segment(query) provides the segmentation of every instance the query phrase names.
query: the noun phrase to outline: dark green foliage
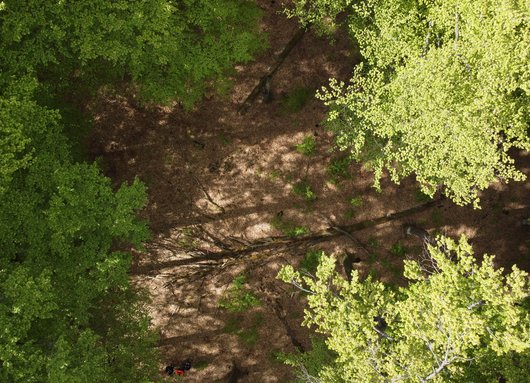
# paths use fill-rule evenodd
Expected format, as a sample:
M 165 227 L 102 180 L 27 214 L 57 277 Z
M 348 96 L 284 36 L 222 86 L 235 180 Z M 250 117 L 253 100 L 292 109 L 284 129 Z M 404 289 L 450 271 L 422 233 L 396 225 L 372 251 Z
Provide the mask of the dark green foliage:
M 324 339 L 315 337 L 311 337 L 312 350 L 304 353 L 294 353 L 288 354 L 279 352 L 276 356 L 279 360 L 286 364 L 297 368 L 297 378 L 291 383 L 303 383 L 307 382 L 308 377 L 318 377 L 323 368 L 332 366 L 336 357 L 335 353 L 329 350 L 325 343 Z
M 263 322 L 264 318 L 262 314 L 257 314 L 254 319 L 250 328 L 245 330 L 240 330 L 237 335 L 242 339 L 244 343 L 250 347 L 254 347 L 258 340 L 259 336 L 258 331 Z
M 228 322 L 223 329 L 223 332 L 237 335 L 244 343 L 250 347 L 253 347 L 256 343 L 259 336 L 258 331 L 263 322 L 264 318 L 262 314 L 258 313 L 253 319 L 251 326 L 247 329 L 241 327 L 242 317 L 231 318 Z
M 284 362 L 283 361 L 283 357 L 284 353 L 277 349 L 273 349 L 268 355 L 268 360 L 275 364 Z
M 425 203 L 432 200 L 432 198 L 428 195 L 424 193 L 420 190 L 417 190 L 415 193 L 415 198 L 418 203 Z
M 390 249 L 390 253 L 395 256 L 402 257 L 408 252 L 408 250 L 405 246 L 398 242 L 394 244 L 393 244 Z
M 136 218 L 136 211 L 146 203 L 146 189 L 139 179 L 115 189 L 109 179 L 104 177 L 96 164 L 85 163 L 81 144 L 91 124 L 70 100 L 84 99 L 106 84 L 110 90 L 122 88 L 124 83 L 145 101 L 166 102 L 176 99 L 188 107 L 201 98 L 207 87 L 225 92 L 229 84 L 220 79 L 236 61 L 246 61 L 264 42 L 255 32 L 260 11 L 252 1 L 226 0 L 180 1 L 176 3 L 165 0 L 127 1 L 25 1 L 5 0 L 0 5 L 0 221 L 0 382 L 93 383 L 152 382 L 158 380 L 155 340 L 150 330 L 144 299 L 130 288 L 128 274 L 132 255 L 120 250 L 136 246 L 148 238 L 147 226 Z
M 193 368 L 197 370 L 205 369 L 209 364 L 209 362 L 205 360 L 200 360 L 193 363 Z
M 66 2 L 38 0 L 27 2 L 7 0 L 1 3 L 0 22 L 2 59 L 0 63 L 0 84 L 11 76 L 19 76 L 25 74 L 36 74 L 41 82 L 51 85 L 58 91 L 70 90 L 82 95 L 97 89 L 100 85 L 132 80 L 143 100 L 157 102 L 167 102 L 176 98 L 189 107 L 202 96 L 208 80 L 220 77 L 236 62 L 249 60 L 254 52 L 264 45 L 264 40 L 257 35 L 257 21 L 261 13 L 252 1 L 230 0 L 203 0 L 199 2 L 188 0 L 176 2 L 164 0 L 150 0 L 139 2 L 124 0 L 111 1 L 101 0 Z
M 437 227 L 443 226 L 444 219 L 443 216 L 442 212 L 440 210 L 436 209 L 437 210 L 433 210 L 431 214 L 431 219 L 434 226 Z
M 313 250 L 309 250 L 305 255 L 303 259 L 300 264 L 300 269 L 310 273 L 315 273 L 318 265 L 323 254 L 323 251 Z
M 312 189 L 308 182 L 305 180 L 303 180 L 298 182 L 293 185 L 293 193 L 303 198 L 307 201 L 310 202 L 316 200 L 317 197 L 315 193 Z
M 285 97 L 282 102 L 282 111 L 287 114 L 295 113 L 301 111 L 307 103 L 314 95 L 314 91 L 305 87 L 299 87 L 294 89 L 289 93 Z
M 341 180 L 351 178 L 351 174 L 349 172 L 349 168 L 351 161 L 349 157 L 341 157 L 332 159 L 328 167 L 327 171 L 329 176 L 330 176 L 331 182 L 336 183 Z
M 239 327 L 241 319 L 239 318 L 231 318 L 226 324 L 223 329 L 223 332 L 230 334 L 236 333 L 239 329 Z
M 36 82 L 26 79 L 14 83 L 0 94 L 0 113 L 2 124 L 12 141 L 4 140 L 0 142 L 2 156 L 0 200 L 0 320 L 3 330 L 0 334 L 1 381 L 18 383 L 105 382 L 117 383 L 127 381 L 144 382 L 153 381 L 156 364 L 153 336 L 148 329 L 148 321 L 142 302 L 129 286 L 128 275 L 131 259 L 129 253 L 115 250 L 121 245 L 138 244 L 149 236 L 146 225 L 136 219 L 135 212 L 144 205 L 146 198 L 145 187 L 137 180 L 130 185 L 122 185 L 115 193 L 109 179 L 104 177 L 95 164 L 73 163 L 69 151 L 67 140 L 63 135 L 59 114 L 36 104 L 31 98 Z

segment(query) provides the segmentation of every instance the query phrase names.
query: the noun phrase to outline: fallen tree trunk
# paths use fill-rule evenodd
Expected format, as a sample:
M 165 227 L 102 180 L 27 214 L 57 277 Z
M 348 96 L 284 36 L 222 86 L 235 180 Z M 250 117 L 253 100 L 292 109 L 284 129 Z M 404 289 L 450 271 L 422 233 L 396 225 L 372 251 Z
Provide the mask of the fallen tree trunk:
M 240 256 L 260 250 L 266 250 L 278 247 L 307 243 L 312 244 L 323 242 L 335 237 L 346 236 L 350 233 L 362 230 L 383 224 L 387 222 L 409 216 L 425 210 L 433 206 L 441 200 L 436 199 L 399 212 L 388 214 L 384 216 L 355 223 L 350 225 L 330 227 L 324 231 L 319 232 L 297 237 L 290 237 L 286 236 L 276 237 L 272 237 L 256 243 L 251 243 L 237 249 L 214 253 L 218 256 L 232 252 Z
M 304 28 L 298 30 L 297 32 L 291 39 L 277 58 L 275 63 L 269 68 L 267 72 L 260 80 L 253 90 L 241 105 L 239 108 L 238 113 L 242 115 L 246 113 L 252 104 L 255 100 L 263 91 L 268 79 L 272 77 L 290 53 L 294 47 L 295 47 L 305 34 L 309 27 L 309 25 Z
M 224 260 L 235 259 L 258 252 L 275 251 L 284 251 L 290 248 L 304 246 L 310 246 L 333 239 L 337 237 L 346 236 L 351 233 L 363 230 L 418 213 L 434 206 L 441 199 L 436 199 L 413 207 L 402 211 L 344 226 L 334 226 L 322 231 L 292 238 L 287 236 L 270 237 L 260 241 L 247 243 L 237 247 L 231 247 L 227 246 L 225 250 L 216 252 L 208 251 L 202 251 L 202 254 L 183 259 L 179 259 L 161 263 L 156 266 L 151 272 L 160 272 L 161 269 L 179 266 L 187 266 L 196 265 L 202 263 L 213 266 Z M 135 272 L 142 275 L 143 270 L 140 268 Z

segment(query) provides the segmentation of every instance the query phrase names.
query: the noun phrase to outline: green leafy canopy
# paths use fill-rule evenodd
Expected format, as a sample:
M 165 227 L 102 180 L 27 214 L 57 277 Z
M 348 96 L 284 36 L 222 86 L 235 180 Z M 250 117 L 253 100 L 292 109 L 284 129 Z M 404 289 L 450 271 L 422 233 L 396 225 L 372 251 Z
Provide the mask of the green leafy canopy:
M 317 376 L 322 382 L 495 382 L 501 376 L 515 383 L 523 382 L 516 377 L 528 376 L 528 364 L 520 363 L 530 352 L 530 312 L 522 304 L 529 295 L 528 275 L 514 266 L 509 274 L 494 268 L 492 256 L 485 255 L 481 263 L 473 255 L 472 249 L 464 237 L 458 242 L 440 236 L 436 246 L 429 248 L 434 272 L 426 272 L 420 263 L 406 260 L 404 275 L 410 282 L 407 286 L 395 290 L 369 277 L 362 281 L 357 271 L 353 271 L 351 282 L 347 281 L 335 272 L 335 261 L 332 257 L 322 256 L 315 277 L 297 272 L 290 266 L 284 266 L 277 277 L 308 292 L 308 304 L 304 324 L 315 327 L 317 332 L 325 334 L 327 347 L 338 355 L 332 364 L 322 367 Z
M 0 9 L 0 48 L 2 55 L 0 62 L 0 85 L 13 76 L 32 74 L 60 91 L 68 90 L 83 93 L 96 90 L 101 85 L 112 85 L 131 80 L 135 84 L 142 99 L 151 102 L 167 102 L 178 100 L 188 107 L 201 98 L 209 81 L 219 77 L 236 62 L 248 61 L 253 53 L 264 45 L 264 39 L 258 36 L 256 25 L 261 12 L 252 1 L 230 0 L 173 1 L 161 0 L 136 1 L 122 0 L 56 1 L 36 0 L 29 2 L 4 0 Z
M 143 302 L 130 288 L 128 274 L 131 261 L 130 254 L 116 249 L 128 243 L 137 245 L 148 237 L 147 226 L 136 218 L 136 211 L 146 203 L 146 188 L 137 180 L 114 191 L 109 179 L 103 176 L 95 164 L 72 162 L 67 142 L 63 135 L 59 113 L 40 106 L 32 100 L 35 80 L 23 79 L 14 83 L 0 95 L 0 115 L 6 139 L 0 140 L 2 159 L 0 170 L 0 246 L 3 250 L 0 259 L 0 381 L 11 382 L 150 382 L 156 374 L 156 353 Z M 98 307 L 107 307 L 101 312 Z
M 497 180 L 522 180 L 525 176 L 517 170 L 509 153 L 512 148 L 530 150 L 530 140 L 527 133 L 530 113 L 530 7 L 528 1 L 446 0 L 367 0 L 362 2 L 323 0 L 311 2 L 297 0 L 290 14 L 300 17 L 301 21 L 321 24 L 343 12 L 348 15 L 346 24 L 364 59 L 364 63 L 356 68 L 349 84 L 334 80 L 317 95 L 330 109 L 328 122 L 336 134 L 339 147 L 368 162 L 375 171 L 375 184 L 377 188 L 385 168 L 396 183 L 413 173 L 425 194 L 432 196 L 440 187 L 457 204 L 472 204 L 478 208 L 478 192 Z

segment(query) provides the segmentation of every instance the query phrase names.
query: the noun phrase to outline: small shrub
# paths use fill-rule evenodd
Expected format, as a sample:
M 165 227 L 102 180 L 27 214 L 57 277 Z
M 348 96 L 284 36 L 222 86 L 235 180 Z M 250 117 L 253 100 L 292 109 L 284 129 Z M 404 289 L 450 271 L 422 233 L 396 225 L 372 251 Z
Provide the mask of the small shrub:
M 230 318 L 224 327 L 222 331 L 225 333 L 230 334 L 236 333 L 239 331 L 239 327 L 240 319 L 236 318 Z
M 309 231 L 306 227 L 302 226 L 297 226 L 292 229 L 287 231 L 286 234 L 287 236 L 291 237 L 295 237 L 307 234 L 309 233 Z
M 363 202 L 363 201 L 362 197 L 358 196 L 356 197 L 354 197 L 349 200 L 349 203 L 352 208 L 354 208 L 362 206 Z
M 260 326 L 262 325 L 264 318 L 262 314 L 258 313 L 254 319 L 253 323 L 250 329 L 242 331 L 238 334 L 243 341 L 249 346 L 253 347 L 256 343 L 259 337 L 258 332 Z
M 271 226 L 285 235 L 291 237 L 295 237 L 309 233 L 309 231 L 306 227 L 302 226 L 297 226 L 294 222 L 289 220 L 285 220 L 280 216 L 276 215 L 271 222 Z
M 311 189 L 311 187 L 307 182 L 302 180 L 303 181 L 298 182 L 293 185 L 293 192 L 294 194 L 303 198 L 307 201 L 310 202 L 316 200 L 317 197 L 315 192 Z
M 356 208 L 362 206 L 363 202 L 363 201 L 362 197 L 358 196 L 359 197 L 354 197 L 348 200 L 350 206 L 346 211 L 346 217 L 350 219 L 354 217 L 356 212 Z
M 280 350 L 276 349 L 273 349 L 268 355 L 268 360 L 273 363 L 282 363 L 284 359 L 283 358 L 283 354 Z
M 230 77 L 229 78 L 228 73 L 224 76 L 220 76 L 215 80 L 214 87 L 215 92 L 221 96 L 222 97 L 227 97 L 232 89 L 234 85 L 235 81 L 231 78 Z
M 311 89 L 304 87 L 294 88 L 289 94 L 287 94 L 283 100 L 281 108 L 283 113 L 289 114 L 298 112 L 302 110 L 309 100 L 313 97 L 314 93 Z
M 256 343 L 258 339 L 258 332 L 257 328 L 252 327 L 251 329 L 247 330 L 242 330 L 238 335 L 244 343 L 246 343 L 248 346 L 253 347 Z
M 368 246 L 372 248 L 376 248 L 380 247 L 380 243 L 379 242 L 376 238 L 372 237 L 368 239 Z
M 373 252 L 372 252 L 368 254 L 367 263 L 369 264 L 373 264 L 377 261 L 378 255 L 377 253 Z
M 304 155 L 309 156 L 313 155 L 315 153 L 316 145 L 316 141 L 313 135 L 309 136 L 308 136 L 303 139 L 302 143 L 295 145 L 296 151 Z
M 197 238 L 196 230 L 192 227 L 186 227 L 181 230 L 177 239 L 177 244 L 182 248 L 186 250 L 195 250 L 199 244 L 199 243 L 196 238 Z
M 328 166 L 327 171 L 329 176 L 332 183 L 337 183 L 339 180 L 351 178 L 351 175 L 348 170 L 351 162 L 348 157 L 343 157 L 339 158 L 332 159 Z
M 242 329 L 240 326 L 241 322 L 241 318 L 233 318 L 228 321 L 226 325 L 223 329 L 223 332 L 230 334 L 234 334 L 238 336 L 243 342 L 250 346 L 254 346 L 258 339 L 258 331 L 264 319 L 262 314 L 257 314 L 250 328 L 248 329 Z
M 408 250 L 405 246 L 398 242 L 394 244 L 393 244 L 390 249 L 390 253 L 395 256 L 403 257 L 408 251 Z
M 219 300 L 219 307 L 226 309 L 232 312 L 241 312 L 260 304 L 259 299 L 255 296 L 247 289 L 244 286 L 247 278 L 243 275 L 239 275 L 233 280 L 232 284 L 225 293 L 223 297 Z
M 282 174 L 281 171 L 277 170 L 278 169 L 274 169 L 269 173 L 268 178 L 272 181 L 273 181 L 281 177 Z

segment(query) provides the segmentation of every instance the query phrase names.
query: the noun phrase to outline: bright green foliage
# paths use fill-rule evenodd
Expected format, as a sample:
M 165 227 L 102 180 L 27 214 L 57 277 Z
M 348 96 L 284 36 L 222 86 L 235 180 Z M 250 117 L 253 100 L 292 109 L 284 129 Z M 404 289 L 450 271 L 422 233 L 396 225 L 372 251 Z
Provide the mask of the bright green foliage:
M 361 206 L 363 204 L 363 200 L 361 196 L 357 196 L 350 199 L 349 202 L 351 207 L 354 208 Z
M 514 266 L 510 274 L 504 275 L 503 270 L 494 268 L 492 256 L 485 255 L 481 263 L 473 257 L 472 248 L 463 237 L 458 243 L 440 236 L 436 248 L 429 247 L 435 272 L 427 272 L 416 261 L 405 261 L 404 276 L 410 281 L 408 286 L 393 290 L 369 277 L 361 282 L 357 271 L 352 271 L 352 281 L 348 282 L 335 271 L 335 259 L 323 256 L 314 278 L 300 274 L 290 266 L 283 267 L 278 278 L 308 291 L 308 307 L 304 324 L 316 327 L 317 331 L 327 336 L 326 345 L 338 355 L 332 366 L 322 367 L 317 376 L 324 382 L 495 382 L 502 375 L 508 382 L 519 383 L 529 376 L 528 364 L 525 358 L 530 352 L 530 312 L 524 303 L 529 297 L 528 275 Z
M 219 302 L 219 307 L 224 308 L 232 312 L 241 312 L 260 304 L 260 300 L 245 287 L 246 279 L 246 275 L 238 275 L 233 281 L 231 286 L 227 290 Z
M 317 199 L 317 195 L 316 194 L 312 189 L 305 179 L 294 184 L 292 189 L 294 194 L 299 196 L 305 199 L 305 200 L 309 202 L 313 201 Z
M 284 234 L 290 237 L 295 237 L 307 234 L 309 233 L 309 229 L 304 226 L 300 226 L 295 222 L 291 220 L 285 219 L 280 216 L 275 216 L 271 222 L 271 226 L 277 230 L 281 231 Z
M 166 102 L 176 99 L 189 106 L 202 96 L 206 81 L 220 76 L 236 62 L 249 60 L 253 52 L 263 45 L 263 40 L 257 36 L 257 21 L 260 15 L 259 9 L 251 1 L 231 0 L 172 1 L 164 0 L 131 1 L 127 0 L 108 1 L 104 0 L 60 1 L 35 0 L 30 2 L 14 0 L 4 0 L 0 9 L 0 50 L 2 54 L 0 61 L 0 86 L 12 76 L 20 76 L 28 73 L 37 75 L 42 81 L 54 86 L 71 89 L 75 83 L 75 91 L 94 90 L 98 85 L 131 80 L 138 86 L 140 95 L 147 101 Z
M 315 153 L 316 145 L 316 141 L 314 137 L 315 136 L 307 136 L 303 139 L 302 143 L 295 145 L 296 149 L 298 152 L 307 156 L 311 156 Z
M 0 116 L 8 138 L 0 141 L 2 157 L 0 204 L 0 311 L 0 382 L 48 382 L 150 382 L 156 367 L 152 338 L 142 302 L 131 290 L 128 280 L 128 271 L 131 263 L 130 254 L 115 250 L 129 243 L 138 244 L 149 236 L 146 226 L 135 218 L 135 212 L 144 205 L 146 198 L 145 187 L 137 180 L 130 186 L 124 185 L 114 192 L 109 178 L 103 177 L 95 164 L 72 163 L 66 141 L 62 135 L 59 114 L 38 105 L 31 99 L 35 81 L 22 79 L 0 93 Z
M 335 18 L 339 13 L 343 12 L 351 6 L 354 2 L 353 0 L 295 0 L 292 9 L 286 9 L 285 12 L 289 17 L 297 17 L 300 21 L 302 25 L 306 27 L 312 24 L 317 28 L 317 30 L 325 34 L 333 32 L 336 28 Z
M 478 192 L 496 180 L 522 180 L 525 176 L 515 168 L 513 159 L 507 154 L 511 148 L 530 149 L 530 142 L 527 132 L 530 110 L 530 4 L 524 0 L 428 0 L 369 0 L 361 2 L 321 0 L 313 2 L 298 0 L 295 13 L 304 19 L 322 23 L 326 16 L 333 18 L 341 11 L 348 13 L 348 27 L 365 60 L 364 64 L 356 67 L 350 85 L 334 80 L 318 95 L 330 108 L 328 122 L 336 133 L 339 147 L 351 151 L 352 155 L 369 163 L 375 171 L 375 184 L 377 188 L 384 169 L 388 170 L 393 181 L 397 182 L 413 173 L 425 194 L 432 196 L 439 187 L 457 204 L 478 204 Z

